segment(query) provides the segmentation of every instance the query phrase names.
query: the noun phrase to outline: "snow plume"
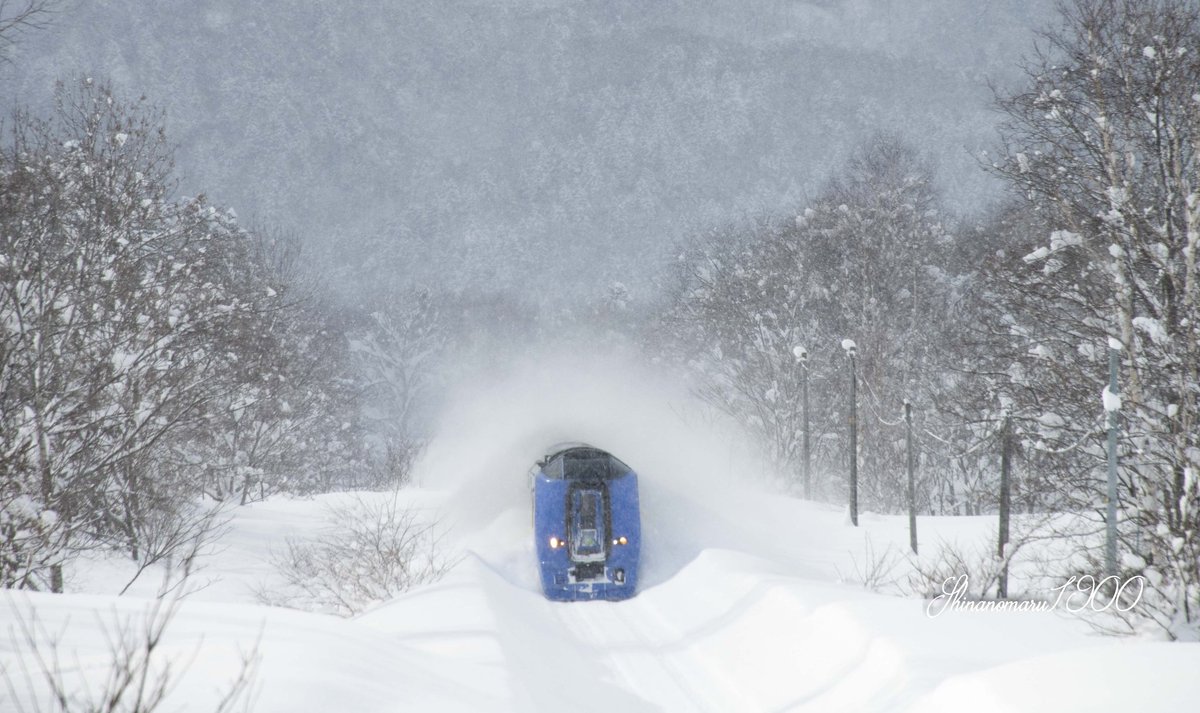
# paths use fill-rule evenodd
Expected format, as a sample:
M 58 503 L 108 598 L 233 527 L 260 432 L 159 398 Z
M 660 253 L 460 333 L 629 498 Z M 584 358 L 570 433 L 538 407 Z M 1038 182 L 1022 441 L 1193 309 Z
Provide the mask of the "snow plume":
M 631 355 L 554 352 L 530 349 L 531 358 L 492 369 L 463 382 L 452 397 L 435 436 L 413 475 L 420 487 L 449 491 L 444 512 L 451 537 L 520 587 L 537 590 L 531 535 L 530 469 L 553 444 L 581 441 L 609 451 L 638 472 L 645 547 L 642 553 L 642 581 L 647 587 L 670 579 L 706 548 L 718 547 L 761 553 L 768 533 L 747 532 L 748 524 L 757 522 L 743 501 L 756 497 L 746 485 L 768 482 L 771 474 L 743 431 L 698 401 L 672 375 L 638 364 Z
M 535 350 L 529 362 L 501 365 L 466 380 L 453 392 L 436 434 L 414 473 L 415 482 L 423 487 L 457 491 L 476 517 L 528 504 L 529 470 L 550 446 L 565 442 L 584 442 L 609 451 L 638 471 L 643 483 L 687 492 L 692 496 L 759 479 L 765 466 L 749 446 L 744 432 L 687 393 L 686 387 L 666 373 L 641 366 L 626 354 L 547 353 Z

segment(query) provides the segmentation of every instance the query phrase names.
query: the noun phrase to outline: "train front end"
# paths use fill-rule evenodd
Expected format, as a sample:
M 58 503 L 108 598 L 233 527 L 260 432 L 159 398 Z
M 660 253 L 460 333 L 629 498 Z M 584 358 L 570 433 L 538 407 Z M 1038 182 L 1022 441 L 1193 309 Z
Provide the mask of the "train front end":
M 636 592 L 640 554 L 640 514 L 636 472 L 605 451 L 585 445 L 572 445 L 554 450 L 536 465 L 532 473 L 534 526 L 541 584 L 547 598 L 558 601 L 627 599 Z

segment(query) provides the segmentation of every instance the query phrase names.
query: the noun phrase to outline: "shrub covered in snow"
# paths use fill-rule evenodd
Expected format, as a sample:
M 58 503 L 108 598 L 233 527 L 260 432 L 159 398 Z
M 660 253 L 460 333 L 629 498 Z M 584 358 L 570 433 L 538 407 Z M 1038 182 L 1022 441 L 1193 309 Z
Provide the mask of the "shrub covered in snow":
M 454 562 L 443 549 L 437 521 L 418 509 L 400 503 L 395 495 L 359 494 L 346 502 L 327 506 L 324 525 L 313 538 L 290 538 L 284 551 L 273 553 L 272 560 L 283 584 L 263 587 L 258 593 L 259 600 L 265 603 L 350 616 L 418 585 L 435 581 L 444 575 Z

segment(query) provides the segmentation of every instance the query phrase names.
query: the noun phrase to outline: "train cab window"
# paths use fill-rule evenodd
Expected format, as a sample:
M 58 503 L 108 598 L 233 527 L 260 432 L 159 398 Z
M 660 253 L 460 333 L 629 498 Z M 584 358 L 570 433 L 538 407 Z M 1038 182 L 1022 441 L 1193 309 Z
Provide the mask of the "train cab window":
M 543 465 L 541 469 L 545 476 L 552 479 L 563 479 L 563 459 L 559 455 Z
M 573 448 L 554 455 L 540 468 L 547 478 L 587 481 L 612 480 L 631 472 L 630 467 L 604 451 L 591 448 Z
M 630 471 L 627 466 L 612 456 L 602 451 L 586 449 L 578 449 L 562 454 L 564 465 L 564 477 L 571 480 L 610 480 L 621 476 Z

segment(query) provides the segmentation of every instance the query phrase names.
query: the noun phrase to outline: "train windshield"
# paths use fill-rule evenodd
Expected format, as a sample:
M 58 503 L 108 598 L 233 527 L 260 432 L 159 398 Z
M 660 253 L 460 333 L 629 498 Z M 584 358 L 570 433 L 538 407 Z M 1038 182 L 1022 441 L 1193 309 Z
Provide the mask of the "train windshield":
M 607 536 L 605 530 L 604 495 L 598 490 L 583 489 L 572 492 L 572 517 L 570 542 L 572 558 L 578 561 L 604 557 L 604 543 Z
M 591 448 L 574 448 L 554 455 L 543 467 L 543 471 L 549 478 L 585 481 L 610 480 L 623 476 L 632 470 L 628 466 L 605 451 Z

